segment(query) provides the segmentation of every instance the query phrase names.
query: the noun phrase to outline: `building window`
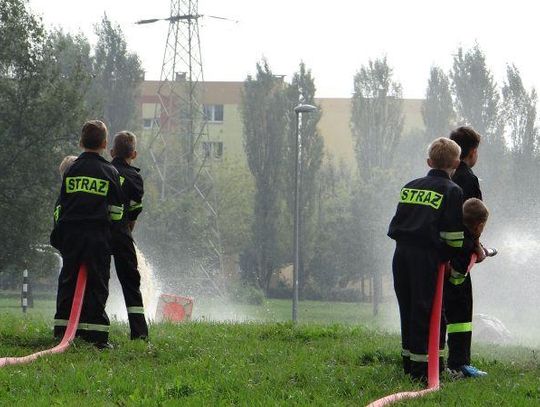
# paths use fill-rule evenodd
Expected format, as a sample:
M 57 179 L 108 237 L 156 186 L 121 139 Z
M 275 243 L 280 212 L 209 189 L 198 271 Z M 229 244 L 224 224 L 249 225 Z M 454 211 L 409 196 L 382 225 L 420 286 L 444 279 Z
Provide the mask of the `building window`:
M 159 127 L 159 119 L 155 119 L 151 118 L 153 119 L 143 119 L 143 128 L 147 130 L 155 127 Z
M 224 116 L 224 109 L 223 105 L 204 105 L 203 108 L 204 114 L 207 121 L 212 122 L 223 122 Z
M 223 142 L 202 142 L 202 147 L 203 155 L 205 159 L 215 159 L 220 160 L 223 156 Z

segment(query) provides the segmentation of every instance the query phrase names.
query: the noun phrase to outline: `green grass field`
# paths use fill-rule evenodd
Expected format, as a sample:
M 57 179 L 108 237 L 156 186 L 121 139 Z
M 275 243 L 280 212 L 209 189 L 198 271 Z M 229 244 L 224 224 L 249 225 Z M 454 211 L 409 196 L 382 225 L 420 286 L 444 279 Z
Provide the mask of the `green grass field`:
M 192 406 L 235 405 L 243 406 L 306 405 L 325 406 L 329 405 L 362 406 L 375 399 L 394 392 L 421 388 L 401 374 L 398 336 L 374 328 L 368 305 L 348 304 L 302 303 L 303 323 L 296 328 L 287 323 L 271 322 L 230 323 L 195 322 L 181 325 L 157 324 L 151 326 L 151 343 L 128 341 L 128 328 L 122 323 L 113 323 L 111 338 L 117 349 L 100 352 L 79 341 L 65 354 L 46 357 L 29 365 L 0 367 L 0 406 Z M 453 381 L 444 377 L 442 391 L 419 400 L 407 401 L 403 405 L 490 406 L 540 406 L 540 365 L 536 350 L 516 347 L 474 346 L 473 357 L 477 365 L 491 373 L 487 379 Z M 46 301 L 23 318 L 13 301 L 0 300 L 0 356 L 24 355 L 54 345 L 51 336 L 51 303 Z M 238 307 L 244 315 L 259 313 L 252 319 L 289 318 L 290 301 L 271 301 L 261 307 Z M 325 325 L 316 323 L 326 319 L 340 320 L 341 324 Z

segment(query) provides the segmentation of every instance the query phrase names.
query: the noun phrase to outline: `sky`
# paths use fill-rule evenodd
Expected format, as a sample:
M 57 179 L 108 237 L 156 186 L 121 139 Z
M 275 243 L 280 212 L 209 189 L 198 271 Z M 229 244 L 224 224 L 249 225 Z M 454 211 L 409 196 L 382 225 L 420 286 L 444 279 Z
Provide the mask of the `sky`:
M 199 0 L 199 13 L 232 18 L 239 23 L 209 19 L 201 20 L 201 41 L 205 81 L 241 81 L 254 72 L 256 62 L 266 56 L 274 73 L 285 75 L 289 80 L 303 60 L 315 77 L 318 97 L 351 97 L 354 74 L 371 59 L 387 56 L 396 78 L 402 84 L 404 97 L 421 99 L 424 95 L 431 66 L 438 65 L 447 71 L 459 46 L 469 48 L 477 42 L 487 55 L 487 61 L 498 83 L 503 83 L 507 63 L 513 63 L 519 68 L 527 86 L 540 87 L 540 60 L 537 41 L 540 33 L 540 14 L 535 1 L 463 0 L 443 1 L 433 0 L 379 0 L 375 1 L 347 0 L 320 1 L 292 0 Z M 159 79 L 168 23 L 162 22 L 149 25 L 134 25 L 135 20 L 168 17 L 170 13 L 170 0 L 143 1 L 139 0 L 29 0 L 31 9 L 43 17 L 46 26 L 60 27 L 69 32 L 83 32 L 94 42 L 93 26 L 105 14 L 123 29 L 129 48 L 140 56 L 147 79 Z

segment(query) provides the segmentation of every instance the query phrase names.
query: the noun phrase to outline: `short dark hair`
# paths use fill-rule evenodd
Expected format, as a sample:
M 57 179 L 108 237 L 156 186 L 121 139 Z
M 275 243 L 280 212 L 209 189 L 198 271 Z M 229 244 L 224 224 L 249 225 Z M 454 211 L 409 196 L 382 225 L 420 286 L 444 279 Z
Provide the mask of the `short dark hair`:
M 468 156 L 471 150 L 478 147 L 480 143 L 481 137 L 479 133 L 475 131 L 472 127 L 468 126 L 461 126 L 452 131 L 449 138 L 457 143 L 461 148 L 461 153 L 460 160 Z
M 113 143 L 113 148 L 115 157 L 126 159 L 131 157 L 136 148 L 136 135 L 129 131 L 121 131 L 114 136 Z
M 90 120 L 85 123 L 82 128 L 80 141 L 83 148 L 94 150 L 100 148 L 103 142 L 107 139 L 108 131 L 106 125 L 102 121 L 98 120 Z
M 489 215 L 489 210 L 481 200 L 476 198 L 470 198 L 464 202 L 463 209 L 463 222 L 466 227 L 471 228 L 481 223 L 486 223 L 488 219 Z

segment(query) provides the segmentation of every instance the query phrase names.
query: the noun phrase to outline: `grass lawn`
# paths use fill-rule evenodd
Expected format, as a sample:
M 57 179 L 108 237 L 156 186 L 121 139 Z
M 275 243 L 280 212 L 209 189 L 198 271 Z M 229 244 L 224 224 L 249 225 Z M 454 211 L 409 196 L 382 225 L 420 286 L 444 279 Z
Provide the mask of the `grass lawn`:
M 161 324 L 151 325 L 151 343 L 128 341 L 126 325 L 119 323 L 113 324 L 111 338 L 117 349 L 100 352 L 79 341 L 67 353 L 43 358 L 29 365 L 0 367 L 0 406 L 205 406 L 222 405 L 261 406 L 271 405 L 362 406 L 375 399 L 393 392 L 420 388 L 401 374 L 398 337 L 373 328 L 364 327 L 358 322 L 373 323 L 369 308 L 353 304 L 306 304 L 301 313 L 304 323 L 295 328 L 287 323 L 272 322 L 228 323 L 196 322 L 181 325 Z M 453 381 L 443 378 L 443 390 L 422 399 L 401 403 L 408 405 L 489 406 L 540 406 L 540 365 L 537 353 L 531 349 L 515 347 L 475 346 L 473 357 L 477 365 L 491 373 L 487 379 Z M 52 307 L 45 302 L 41 310 L 32 310 L 24 318 L 16 308 L 8 308 L 8 300 L 0 300 L 0 356 L 24 355 L 53 345 L 50 328 Z M 290 301 L 272 301 L 256 310 L 261 321 L 270 316 L 276 320 L 290 318 Z M 342 318 L 339 325 L 323 325 L 312 322 L 328 317 L 330 312 L 333 320 Z M 239 307 L 246 315 L 250 307 Z

